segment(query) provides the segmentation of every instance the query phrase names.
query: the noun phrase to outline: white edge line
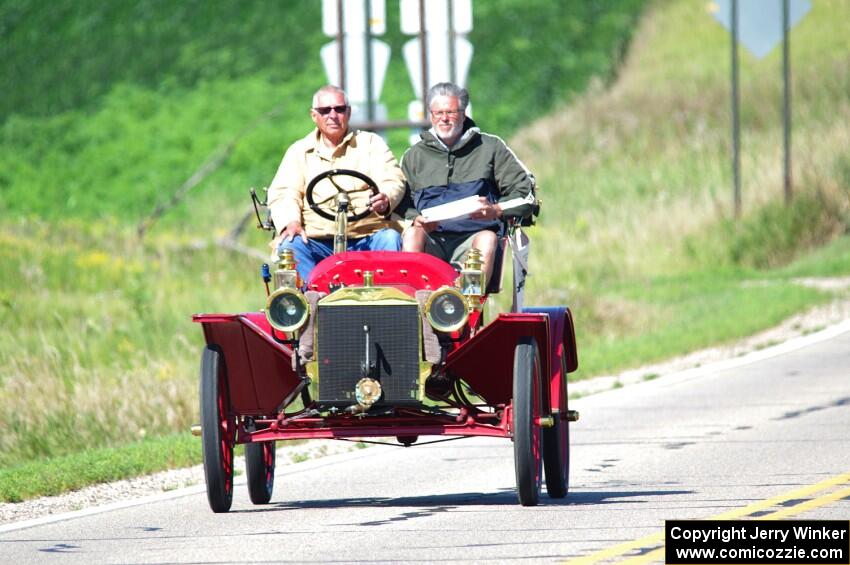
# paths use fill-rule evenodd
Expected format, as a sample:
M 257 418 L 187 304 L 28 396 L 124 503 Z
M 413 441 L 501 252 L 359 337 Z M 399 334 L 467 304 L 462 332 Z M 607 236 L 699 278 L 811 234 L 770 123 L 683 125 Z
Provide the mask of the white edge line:
M 8 532 L 30 528 L 51 523 L 75 519 L 116 510 L 205 493 L 206 489 L 205 484 L 199 484 L 166 492 L 115 502 L 74 511 L 65 512 L 17 522 L 0 525 L 0 534 Z M 372 448 L 345 452 L 321 457 L 297 463 L 288 463 L 283 469 L 277 468 L 275 475 L 276 479 L 289 474 L 307 472 L 319 467 L 336 463 L 342 460 L 363 457 L 378 453 L 378 449 Z M 246 484 L 247 479 L 244 473 L 234 478 L 234 487 Z
M 843 321 L 819 331 L 793 338 L 779 344 L 750 352 L 739 357 L 720 360 L 696 367 L 662 375 L 655 379 L 628 384 L 622 388 L 608 389 L 587 394 L 572 401 L 578 403 L 584 399 L 588 399 L 608 393 L 619 393 L 633 386 L 652 387 L 669 385 L 690 380 L 736 368 L 796 351 L 803 348 L 828 340 L 850 331 L 850 318 Z
M 796 351 L 803 348 L 828 340 L 850 331 L 850 319 L 844 321 L 814 333 L 796 337 L 777 345 L 753 351 L 740 357 L 723 360 L 679 372 L 673 375 L 683 378 L 694 376 L 700 376 L 706 373 L 715 373 L 735 368 Z

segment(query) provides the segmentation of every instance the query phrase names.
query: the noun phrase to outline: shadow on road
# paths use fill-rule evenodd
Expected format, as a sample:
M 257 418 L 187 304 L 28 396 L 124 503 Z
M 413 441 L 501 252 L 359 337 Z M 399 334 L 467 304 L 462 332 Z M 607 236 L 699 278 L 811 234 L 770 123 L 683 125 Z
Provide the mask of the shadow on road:
M 277 502 L 266 506 L 260 506 L 249 509 L 231 511 L 248 513 L 259 512 L 273 512 L 298 509 L 338 509 L 364 507 L 394 507 L 421 508 L 432 513 L 465 506 L 518 506 L 516 491 L 512 488 L 506 488 L 496 492 L 473 492 L 418 496 L 343 498 Z M 658 496 L 692 494 L 690 490 L 614 491 L 572 491 L 565 498 L 559 499 L 548 498 L 544 490 L 540 498 L 540 506 L 573 506 L 621 503 L 639 504 L 647 502 L 649 498 Z

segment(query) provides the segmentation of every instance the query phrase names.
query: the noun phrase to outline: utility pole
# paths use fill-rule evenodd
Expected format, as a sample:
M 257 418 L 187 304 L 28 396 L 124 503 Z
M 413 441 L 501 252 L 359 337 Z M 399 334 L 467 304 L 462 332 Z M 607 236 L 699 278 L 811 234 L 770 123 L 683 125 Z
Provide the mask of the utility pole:
M 734 204 L 734 218 L 739 219 L 741 212 L 740 162 L 740 130 L 739 107 L 739 88 L 738 79 L 739 75 L 738 62 L 738 0 L 731 0 L 731 42 L 732 50 L 731 54 L 732 92 L 731 96 L 732 112 L 733 147 L 733 168 L 734 190 L 733 198 Z
M 789 27 L 790 11 L 789 0 L 782 0 L 783 4 L 782 22 L 783 32 L 783 117 L 784 139 L 784 192 L 786 205 L 790 205 L 792 198 L 791 165 L 791 95 L 790 88 L 790 50 Z

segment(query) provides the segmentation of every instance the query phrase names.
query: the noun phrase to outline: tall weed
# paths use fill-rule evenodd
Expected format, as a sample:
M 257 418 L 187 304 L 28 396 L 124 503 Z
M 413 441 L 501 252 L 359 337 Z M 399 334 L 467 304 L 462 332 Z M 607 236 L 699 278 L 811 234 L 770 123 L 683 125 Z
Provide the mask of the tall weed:
M 786 264 L 801 253 L 825 243 L 846 230 L 847 226 L 841 213 L 841 208 L 830 201 L 826 195 L 805 193 L 797 196 L 789 206 L 777 201 L 768 203 L 741 222 L 726 222 L 727 237 L 730 257 L 735 264 L 763 269 L 775 268 Z

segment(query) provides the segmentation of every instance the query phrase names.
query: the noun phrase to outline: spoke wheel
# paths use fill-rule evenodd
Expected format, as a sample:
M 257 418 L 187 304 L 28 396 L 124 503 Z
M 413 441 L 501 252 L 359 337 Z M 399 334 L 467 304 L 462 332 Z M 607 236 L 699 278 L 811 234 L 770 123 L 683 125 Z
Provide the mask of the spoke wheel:
M 276 453 L 274 440 L 260 443 L 249 443 L 245 445 L 245 458 L 247 481 L 250 499 L 255 504 L 267 504 L 271 499 L 274 483 Z
M 320 216 L 328 220 L 336 221 L 336 210 L 327 210 L 323 208 L 324 202 L 315 203 L 314 196 L 315 186 L 321 181 L 327 178 L 333 182 L 333 178 L 337 176 L 348 176 L 356 178 L 366 183 L 368 189 L 371 195 L 378 194 L 378 186 L 370 177 L 356 170 L 344 169 L 333 169 L 324 172 L 318 175 L 311 180 L 306 188 L 305 195 L 308 204 L 313 211 Z M 371 207 L 369 207 L 359 212 L 353 212 L 347 215 L 347 221 L 352 222 L 360 220 L 372 213 Z M 334 183 L 338 191 L 345 192 L 344 190 Z
M 535 339 L 525 336 L 515 345 L 513 392 L 513 419 L 512 426 L 514 437 L 514 452 L 518 499 L 523 506 L 533 506 L 538 503 L 542 482 L 542 436 L 539 421 L 541 402 L 541 380 L 539 355 Z
M 235 437 L 235 418 L 228 416 L 229 402 L 223 357 L 217 349 L 207 346 L 202 353 L 200 381 L 200 409 L 202 432 L 203 459 L 209 505 L 214 512 L 226 512 L 231 508 L 233 492 L 233 448 Z
M 543 429 L 544 457 L 544 465 L 547 493 L 550 498 L 564 498 L 568 492 L 569 486 L 569 422 L 565 418 L 568 410 L 567 397 L 567 371 L 565 359 L 562 354 L 561 358 L 560 397 L 558 417 L 552 428 Z

